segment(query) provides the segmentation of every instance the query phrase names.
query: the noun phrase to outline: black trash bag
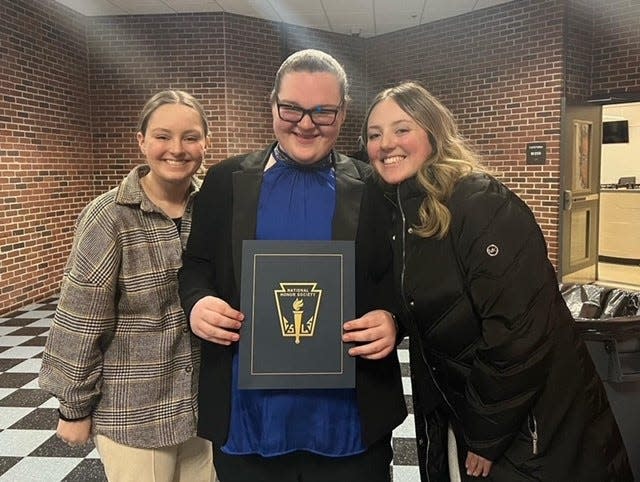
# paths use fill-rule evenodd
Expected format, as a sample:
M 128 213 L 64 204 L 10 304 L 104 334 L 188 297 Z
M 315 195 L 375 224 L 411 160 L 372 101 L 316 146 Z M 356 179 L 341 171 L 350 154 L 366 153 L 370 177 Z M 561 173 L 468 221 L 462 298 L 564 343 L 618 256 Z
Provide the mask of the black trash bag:
M 591 319 L 597 319 L 602 316 L 604 309 L 605 303 L 612 288 L 598 285 L 561 285 L 560 289 L 564 299 L 571 313 L 574 318 Z
M 583 302 L 583 291 L 581 285 L 560 285 L 560 290 L 566 304 L 571 313 L 574 318 L 579 318 L 580 312 Z
M 638 314 L 638 308 L 640 293 L 628 291 L 616 288 L 612 290 L 605 304 L 602 317 L 605 318 L 627 316 L 633 316 Z
M 612 289 L 611 287 L 602 286 L 600 285 L 588 284 L 582 286 L 586 294 L 586 299 L 584 300 L 598 305 L 602 311 L 605 306 L 608 298 Z
M 640 315 L 640 292 L 634 292 L 630 294 L 629 302 L 629 306 L 628 304 L 629 312 L 630 310 L 629 316 L 636 316 Z
M 591 300 L 586 300 L 582 305 L 578 314 L 578 318 L 583 319 L 597 319 L 601 318 L 603 312 L 601 307 L 595 302 Z

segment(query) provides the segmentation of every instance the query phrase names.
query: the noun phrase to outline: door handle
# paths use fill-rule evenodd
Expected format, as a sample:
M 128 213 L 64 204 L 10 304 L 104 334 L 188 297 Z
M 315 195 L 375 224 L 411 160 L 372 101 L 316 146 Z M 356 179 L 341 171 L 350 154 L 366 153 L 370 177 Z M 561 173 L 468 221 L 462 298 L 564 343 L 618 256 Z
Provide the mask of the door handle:
M 571 190 L 565 190 L 563 191 L 562 202 L 562 209 L 565 210 L 569 210 L 572 208 L 573 200 L 573 194 Z

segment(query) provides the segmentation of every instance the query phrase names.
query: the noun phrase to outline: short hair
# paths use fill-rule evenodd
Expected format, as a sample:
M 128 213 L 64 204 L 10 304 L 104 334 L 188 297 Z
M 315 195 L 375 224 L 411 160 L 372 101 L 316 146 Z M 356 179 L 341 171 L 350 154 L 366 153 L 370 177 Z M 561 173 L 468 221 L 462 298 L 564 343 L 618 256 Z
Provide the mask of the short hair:
M 341 104 L 345 105 L 350 101 L 349 92 L 349 83 L 344 69 L 340 63 L 332 56 L 322 51 L 314 49 L 306 49 L 291 54 L 280 66 L 276 74 L 274 86 L 270 96 L 270 102 L 275 103 L 280 90 L 283 77 L 287 74 L 292 72 L 329 73 L 334 74 L 340 84 L 341 96 Z
M 167 104 L 181 104 L 193 109 L 199 114 L 204 132 L 205 136 L 209 135 L 208 121 L 207 116 L 201 104 L 191 95 L 186 92 L 179 90 L 164 90 L 151 97 L 145 104 L 141 111 L 137 128 L 137 132 L 145 134 L 148 125 L 149 119 L 153 113 L 161 106 Z

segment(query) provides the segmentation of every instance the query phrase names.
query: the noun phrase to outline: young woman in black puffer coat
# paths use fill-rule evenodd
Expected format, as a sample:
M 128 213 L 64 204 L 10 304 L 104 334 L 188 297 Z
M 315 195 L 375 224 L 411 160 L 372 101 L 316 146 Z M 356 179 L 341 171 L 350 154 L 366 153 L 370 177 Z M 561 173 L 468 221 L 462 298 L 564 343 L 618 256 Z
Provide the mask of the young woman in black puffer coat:
M 626 452 L 604 389 L 585 346 L 572 329 L 573 320 L 559 292 L 555 271 L 548 259 L 545 240 L 531 211 L 520 198 L 479 167 L 476 154 L 462 140 L 451 112 L 418 83 L 404 83 L 379 93 L 368 110 L 363 130 L 370 161 L 385 184 L 394 209 L 395 224 L 392 235 L 395 251 L 396 276 L 403 307 L 401 318 L 409 335 L 414 405 L 421 476 L 424 482 L 466 480 L 576 482 L 633 481 Z

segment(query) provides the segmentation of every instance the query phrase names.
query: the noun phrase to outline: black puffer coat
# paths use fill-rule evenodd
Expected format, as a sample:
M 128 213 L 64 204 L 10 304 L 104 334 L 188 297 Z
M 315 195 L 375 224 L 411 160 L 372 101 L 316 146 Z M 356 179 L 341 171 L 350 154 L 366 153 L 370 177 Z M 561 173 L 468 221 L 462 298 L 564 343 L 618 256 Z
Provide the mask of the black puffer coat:
M 446 431 L 449 422 L 456 433 L 462 480 L 482 480 L 465 476 L 464 463 L 468 449 L 494 462 L 488 480 L 509 482 L 526 481 L 633 481 L 621 437 L 603 387 L 583 342 L 574 335 L 572 318 L 559 292 L 555 272 L 548 259 L 544 238 L 529 208 L 515 195 L 491 176 L 475 173 L 459 181 L 448 203 L 452 218 L 449 234 L 440 240 L 415 236 L 412 226 L 418 224 L 417 210 L 424 196 L 413 178 L 399 185 L 392 201 L 396 206 L 394 234 L 397 279 L 404 304 L 404 322 L 409 333 L 414 407 L 422 481 L 448 481 Z

